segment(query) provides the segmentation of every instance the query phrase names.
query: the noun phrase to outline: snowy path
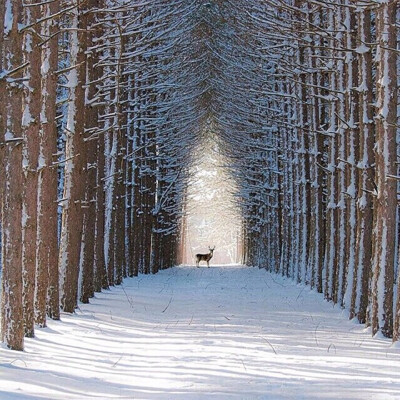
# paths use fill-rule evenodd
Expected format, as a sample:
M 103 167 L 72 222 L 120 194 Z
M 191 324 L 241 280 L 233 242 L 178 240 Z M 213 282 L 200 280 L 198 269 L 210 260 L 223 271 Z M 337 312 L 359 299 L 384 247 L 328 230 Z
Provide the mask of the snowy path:
M 205 399 L 333 399 L 370 399 L 379 400 L 400 399 L 400 349 L 391 347 L 391 341 L 372 338 L 362 326 L 348 321 L 344 312 L 323 301 L 322 296 L 282 278 L 257 269 L 236 266 L 207 268 L 177 267 L 155 275 L 126 280 L 122 286 L 97 295 L 90 305 L 82 305 L 75 316 L 63 315 L 61 322 L 49 322 L 49 328 L 37 331 L 37 338 L 27 340 L 25 353 L 16 353 L 0 348 L 0 399 L 80 399 L 166 399 L 170 400 Z

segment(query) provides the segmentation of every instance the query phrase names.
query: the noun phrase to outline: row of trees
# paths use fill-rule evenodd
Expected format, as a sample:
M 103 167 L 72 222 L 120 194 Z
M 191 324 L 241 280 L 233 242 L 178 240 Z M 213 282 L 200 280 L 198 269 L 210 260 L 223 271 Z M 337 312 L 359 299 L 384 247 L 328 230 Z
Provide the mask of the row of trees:
M 358 2 L 346 1 L 294 1 L 239 2 L 229 1 L 217 4 L 210 26 L 218 40 L 213 40 L 213 68 L 223 72 L 215 75 L 217 89 L 214 104 L 227 154 L 235 161 L 231 167 L 241 187 L 245 242 L 244 261 L 250 265 L 258 265 L 305 283 L 324 294 L 327 299 L 349 309 L 350 317 L 372 326 L 372 334 L 379 332 L 398 341 L 400 333 L 400 298 L 396 296 L 398 273 L 398 140 L 398 51 L 399 6 L 397 0 Z
M 193 36 L 196 20 L 188 17 L 195 12 L 197 5 L 183 0 L 172 3 L 162 0 L 140 3 L 113 0 L 61 1 L 8 0 L 0 3 L 0 100 L 3 106 L 0 111 L 2 271 L 2 340 L 12 349 L 23 350 L 24 336 L 33 337 L 35 325 L 45 327 L 47 318 L 60 319 L 60 310 L 73 313 L 78 301 L 87 302 L 96 292 L 122 282 L 123 277 L 153 272 L 177 264 L 182 202 L 193 147 L 199 143 L 199 133 L 206 113 L 197 105 L 202 88 L 201 61 L 186 56 L 196 51 Z
M 397 340 L 400 333 L 400 304 L 394 307 L 398 272 L 397 161 L 398 33 L 397 0 L 357 2 L 351 0 L 311 1 L 287 0 L 218 0 L 209 2 L 190 0 L 133 2 L 118 0 L 52 0 L 38 3 L 32 0 L 7 0 L 0 4 L 0 102 L 0 148 L 2 259 L 2 340 L 12 349 L 22 349 L 24 335 L 34 336 L 34 325 L 45 326 L 47 316 L 58 320 L 61 310 L 73 313 L 78 301 L 87 302 L 94 292 L 121 282 L 125 276 L 156 272 L 179 262 L 183 252 L 184 214 L 190 165 L 195 162 L 212 127 L 212 136 L 224 154 L 233 188 L 238 186 L 237 202 L 243 221 L 243 262 L 263 267 L 310 285 L 332 301 L 350 309 L 350 316 Z

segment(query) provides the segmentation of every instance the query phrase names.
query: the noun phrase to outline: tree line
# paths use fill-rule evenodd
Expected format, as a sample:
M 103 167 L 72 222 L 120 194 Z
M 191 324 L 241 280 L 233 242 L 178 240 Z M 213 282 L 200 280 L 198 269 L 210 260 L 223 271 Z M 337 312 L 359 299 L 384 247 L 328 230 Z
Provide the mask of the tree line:
M 196 94 L 201 92 L 200 60 L 187 58 L 196 49 L 192 36 L 195 19 L 188 19 L 198 5 L 185 1 L 122 2 L 115 0 L 55 0 L 40 2 L 32 0 L 8 0 L 0 4 L 0 99 L 2 105 L 0 119 L 2 270 L 2 339 L 10 349 L 23 350 L 24 336 L 34 337 L 34 327 L 46 327 L 46 318 L 60 319 L 60 311 L 73 312 L 79 301 L 87 303 L 94 293 L 120 283 L 124 277 L 157 271 L 177 264 L 183 200 L 190 161 L 193 155 L 190 149 L 197 145 L 204 118 Z
M 220 135 L 227 153 L 234 161 L 230 167 L 241 188 L 241 197 L 238 202 L 244 219 L 244 263 L 261 266 L 305 284 L 324 294 L 326 299 L 348 310 L 350 316 L 371 327 L 373 336 L 378 332 L 397 341 L 400 334 L 400 316 L 398 240 L 399 236 L 399 112 L 399 5 L 397 1 L 272 1 L 233 1 L 219 2 L 218 9 L 209 24 L 213 37 L 218 36 L 212 51 L 214 69 L 222 72 L 216 75 L 215 107 L 220 125 Z
M 2 260 L 2 340 L 12 349 L 22 350 L 24 336 L 33 336 L 35 326 L 45 327 L 47 318 L 60 319 L 60 311 L 73 312 L 79 301 L 88 302 L 95 292 L 123 282 L 123 277 L 155 272 L 179 263 L 184 247 L 186 188 L 197 152 L 201 152 L 210 126 L 227 163 L 230 179 L 235 182 L 237 207 L 241 210 L 244 264 L 262 267 L 304 283 L 324 294 L 326 299 L 348 309 L 351 317 L 372 326 L 372 331 L 398 340 L 400 329 L 400 302 L 397 295 L 398 265 L 398 77 L 399 7 L 396 0 L 381 1 L 218 0 L 207 2 L 191 0 L 133 2 L 118 0 L 53 0 L 38 3 L 32 0 L 7 0 L 0 4 L 0 100 L 0 148 Z

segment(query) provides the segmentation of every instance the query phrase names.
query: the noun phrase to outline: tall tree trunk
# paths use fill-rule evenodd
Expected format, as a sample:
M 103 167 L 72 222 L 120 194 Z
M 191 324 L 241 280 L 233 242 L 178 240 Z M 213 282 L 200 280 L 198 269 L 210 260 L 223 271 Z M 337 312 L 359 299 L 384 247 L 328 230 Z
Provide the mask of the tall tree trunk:
M 58 264 L 58 208 L 57 169 L 53 164 L 57 150 L 56 102 L 57 90 L 57 78 L 54 72 L 58 69 L 58 38 L 56 34 L 59 30 L 55 19 L 49 19 L 42 23 L 43 36 L 50 39 L 43 44 L 42 57 L 42 102 L 40 144 L 40 156 L 38 183 L 38 239 L 37 262 L 37 279 L 35 301 L 36 316 L 35 321 L 40 327 L 45 325 L 46 304 L 48 317 L 57 321 L 60 317 L 59 275 Z M 43 14 L 47 18 L 58 13 L 60 8 L 60 2 L 57 0 L 43 6 Z
M 346 192 L 345 191 L 346 199 L 346 241 L 345 245 L 347 256 L 344 267 L 344 273 L 342 279 L 342 291 L 341 295 L 343 307 L 351 308 L 351 301 L 353 284 L 356 278 L 355 260 L 357 223 L 357 195 L 358 177 L 359 171 L 357 167 L 359 144 L 359 128 L 358 95 L 354 88 L 358 87 L 358 66 L 356 52 L 347 50 L 345 59 L 346 79 L 345 102 L 345 116 L 346 126 L 345 130 L 346 142 Z M 349 1 L 346 1 L 345 15 L 344 22 L 346 27 L 345 42 L 346 49 L 354 49 L 356 46 L 356 26 L 357 22 L 355 14 L 350 7 Z
M 335 239 L 337 235 L 338 220 L 337 211 L 338 196 L 337 195 L 337 173 L 336 169 L 337 155 L 337 134 L 336 107 L 334 98 L 331 97 L 329 105 L 329 118 L 328 116 L 329 126 L 328 128 L 329 138 L 328 159 L 327 166 L 328 175 L 327 180 L 327 199 L 326 222 L 326 245 L 324 261 L 325 279 L 325 286 L 324 290 L 325 296 L 328 300 L 334 300 L 334 283 L 337 272 L 337 249 Z M 336 92 L 336 70 L 331 70 L 329 78 L 329 88 L 332 92 Z M 328 16 L 329 31 L 334 32 L 335 9 L 327 10 Z M 333 37 L 329 40 L 330 48 L 335 49 L 335 41 Z M 330 56 L 333 60 L 335 55 L 332 49 Z
M 375 212 L 373 268 L 372 297 L 372 333 L 376 334 L 380 330 L 384 336 L 391 337 L 393 332 L 393 289 L 396 234 L 397 182 L 393 177 L 397 175 L 396 133 L 397 111 L 397 81 L 396 52 L 391 49 L 396 49 L 396 14 L 397 0 L 389 0 L 379 6 L 377 13 L 376 33 L 377 31 L 378 52 L 377 56 L 378 64 L 376 82 L 377 80 L 377 104 L 375 156 L 376 172 L 377 198 L 375 204 Z
M 104 188 L 105 155 L 104 154 L 104 134 L 97 139 L 97 154 L 96 187 L 96 208 L 95 245 L 95 291 L 99 292 L 102 288 L 105 289 L 109 288 L 105 261 L 104 246 L 105 203 Z
M 87 155 L 87 159 L 85 169 L 85 199 L 83 225 L 84 243 L 82 250 L 82 258 L 81 263 L 82 267 L 81 276 L 80 301 L 84 303 L 88 303 L 90 298 L 94 295 L 95 236 L 96 222 L 96 204 L 95 200 L 96 194 L 96 178 L 97 174 L 96 170 L 97 156 L 97 140 L 101 139 L 95 134 L 99 124 L 98 108 L 91 104 L 95 103 L 97 94 L 96 82 L 101 78 L 99 71 L 95 66 L 98 61 L 96 50 L 91 46 L 97 42 L 99 30 L 95 30 L 95 14 L 92 12 L 85 15 L 83 25 L 87 26 L 88 30 L 82 40 L 81 45 L 87 49 L 86 56 L 86 77 L 87 81 L 85 97 L 86 101 L 85 108 L 85 123 Z M 98 6 L 98 0 L 92 0 L 88 2 L 88 9 L 94 9 Z
M 336 167 L 337 175 L 336 189 L 337 197 L 337 205 L 336 209 L 338 222 L 335 240 L 335 250 L 337 254 L 337 264 L 334 265 L 332 279 L 332 302 L 342 304 L 342 286 L 345 274 L 345 265 L 347 264 L 346 241 L 346 229 L 345 231 L 347 217 L 346 210 L 346 176 L 345 169 L 346 149 L 347 139 L 346 134 L 345 105 L 345 81 L 346 77 L 345 60 L 345 30 L 344 19 L 345 10 L 342 4 L 344 0 L 340 0 L 335 15 L 335 29 L 336 33 L 335 38 L 335 46 L 337 49 L 335 54 L 336 82 L 337 97 L 336 106 L 336 115 L 332 117 L 337 119 L 337 163 Z
M 373 199 L 371 194 L 374 190 L 374 172 L 373 168 L 374 158 L 374 128 L 372 98 L 373 93 L 372 64 L 372 52 L 370 48 L 366 47 L 366 43 L 371 43 L 371 10 L 361 8 L 358 12 L 358 39 L 357 44 L 359 63 L 359 77 L 360 81 L 359 88 L 359 128 L 360 134 L 359 161 L 358 166 L 360 170 L 358 179 L 356 252 L 355 257 L 355 274 L 353 282 L 353 290 L 350 308 L 350 318 L 357 315 L 358 321 L 365 324 L 368 303 L 372 248 Z
M 112 286 L 115 284 L 115 257 L 114 253 L 116 249 L 114 245 L 115 233 L 115 214 L 116 210 L 115 205 L 115 200 L 116 196 L 115 189 L 115 183 L 117 176 L 117 163 L 118 141 L 118 130 L 114 127 L 111 131 L 107 133 L 108 137 L 106 139 L 106 153 L 105 186 L 105 256 L 108 284 Z
M 99 104 L 96 105 L 98 126 L 99 131 L 96 143 L 96 153 L 97 157 L 96 162 L 95 208 L 94 252 L 94 291 L 99 292 L 103 289 L 109 288 L 106 268 L 105 253 L 105 182 L 105 127 L 108 125 L 105 119 L 106 101 L 104 90 L 104 84 L 106 81 L 104 76 L 105 68 L 102 64 L 103 59 L 107 50 L 102 49 L 102 46 L 96 46 L 96 50 L 91 50 L 95 52 L 93 56 L 97 62 L 94 66 L 97 75 L 103 84 L 98 83 L 96 96 Z M 100 16 L 98 13 L 98 22 L 96 32 L 99 42 L 103 44 L 106 40 L 105 32 L 102 25 L 100 25 Z M 99 0 L 98 7 L 104 6 L 104 0 Z
M 23 46 L 25 63 L 30 63 L 24 72 L 28 79 L 24 88 L 22 125 L 23 149 L 23 163 L 24 183 L 22 187 L 22 259 L 23 281 L 23 304 L 25 336 L 34 338 L 34 307 L 37 239 L 38 179 L 37 173 L 39 154 L 39 137 L 41 102 L 41 53 L 39 33 L 33 28 L 25 32 Z M 36 23 L 41 16 L 40 9 L 35 0 L 29 0 L 24 11 L 24 23 L 28 26 Z
M 118 146 L 116 164 L 117 168 L 116 172 L 115 193 L 115 206 L 116 210 L 115 217 L 114 246 L 116 250 L 114 254 L 115 259 L 116 279 L 116 284 L 121 284 L 123 279 L 126 275 L 125 246 L 125 222 L 126 218 L 125 197 L 125 188 L 124 190 L 126 171 L 126 160 L 125 155 L 127 143 L 127 124 L 126 113 L 123 111 L 126 106 L 127 100 L 126 77 L 123 61 L 125 54 L 126 42 L 122 28 L 118 23 L 119 44 L 119 48 L 117 64 L 117 97 L 116 106 L 118 130 Z
M 0 172 L 4 177 L 5 165 L 5 135 L 6 107 L 0 107 Z M 2 220 L 3 200 L 3 185 L 0 181 L 0 243 L 4 243 L 3 238 L 3 230 L 2 228 L 3 224 Z M 4 69 L 4 57 L 5 35 L 1 34 L 0 37 L 0 74 L 2 74 Z M 6 105 L 6 81 L 5 77 L 0 77 L 0 104 Z M 5 1 L 0 2 L 0 32 L 4 32 Z M 0 247 L 0 266 L 2 263 L 2 255 L 1 244 Z
M 82 9 L 78 7 L 71 11 L 71 24 L 70 51 L 71 63 L 73 67 L 70 71 L 68 77 L 68 86 L 70 91 L 66 131 L 67 140 L 66 145 L 66 154 L 63 208 L 60 244 L 60 256 L 59 260 L 61 285 L 61 306 L 64 311 L 72 313 L 77 305 L 78 291 L 78 285 L 82 236 L 83 212 L 82 205 L 84 198 L 84 190 L 86 159 L 86 145 L 84 141 L 85 103 L 85 91 L 84 86 L 86 82 L 85 49 L 81 41 L 86 29 L 85 22 L 81 15 Z
M 2 225 L 3 232 L 2 251 L 3 268 L 2 275 L 2 340 L 8 348 L 15 350 L 23 350 L 24 344 L 24 334 L 22 292 L 22 203 L 21 188 L 23 184 L 21 123 L 22 119 L 22 90 L 19 84 L 8 84 L 6 95 L 6 119 L 5 124 L 6 132 L 4 137 L 5 145 L 4 155 L 5 159 L 4 166 L 4 171 L 1 171 L 4 197 L 2 214 L 3 218 Z M 17 79 L 22 79 L 23 54 L 22 49 L 23 38 L 19 30 L 19 26 L 22 22 L 23 9 L 21 0 L 7 0 L 5 13 L 12 17 L 5 21 L 4 32 L 4 69 L 9 72 L 14 71 L 10 77 Z
M 394 322 L 393 341 L 400 341 L 400 292 L 398 289 L 400 286 L 400 240 L 398 240 L 397 265 L 397 290 L 396 309 L 395 311 Z M 397 53 L 397 73 L 398 77 L 397 82 L 398 88 L 399 90 L 400 86 L 400 55 Z M 400 147 L 399 143 L 400 135 L 400 127 L 397 125 L 397 130 L 398 144 L 397 148 L 398 160 L 400 155 Z M 400 28 L 397 24 L 397 45 L 399 48 L 400 42 Z M 400 5 L 397 5 L 397 22 L 400 18 Z M 400 226 L 400 205 L 398 202 L 398 226 Z M 398 107 L 400 104 L 400 93 L 398 89 L 398 97 L 397 96 L 398 103 Z M 400 175 L 400 165 L 398 165 L 398 175 Z M 400 235 L 400 230 L 398 233 L 398 238 Z M 398 187 L 400 189 L 400 181 Z
M 318 34 L 314 34 L 313 38 L 316 48 L 311 48 L 309 52 L 309 64 L 311 68 L 311 99 L 309 100 L 310 140 L 309 156 L 310 158 L 310 191 L 311 193 L 309 210 L 310 208 L 309 251 L 309 268 L 311 275 L 311 288 L 316 287 L 317 291 L 322 293 L 322 270 L 325 246 L 324 245 L 325 236 L 323 214 L 323 185 L 322 181 L 323 173 L 322 167 L 323 137 L 320 133 L 320 120 L 321 76 L 318 63 L 318 58 L 321 54 L 321 39 Z M 318 8 L 309 18 L 313 28 L 319 26 L 321 22 L 320 18 L 321 12 Z

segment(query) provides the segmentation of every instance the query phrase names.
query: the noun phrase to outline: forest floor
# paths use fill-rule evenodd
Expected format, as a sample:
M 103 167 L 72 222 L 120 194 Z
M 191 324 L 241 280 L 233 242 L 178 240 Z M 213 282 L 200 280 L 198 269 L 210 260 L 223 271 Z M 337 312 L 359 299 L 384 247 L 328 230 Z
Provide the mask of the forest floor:
M 156 275 L 127 279 L 123 285 L 97 295 L 88 305 L 81 304 L 75 315 L 62 314 L 62 321 L 50 321 L 48 328 L 38 329 L 36 338 L 26 340 L 26 351 L 20 353 L 0 348 L 0 400 L 64 399 L 156 399 L 175 400 L 210 399 L 253 399 L 276 400 L 284 399 L 379 400 L 400 399 L 400 347 L 392 346 L 390 340 L 371 337 L 369 331 L 362 326 L 348 320 L 346 312 L 323 300 L 322 296 L 305 287 L 260 269 L 237 266 L 209 267 L 178 267 L 163 271 Z

